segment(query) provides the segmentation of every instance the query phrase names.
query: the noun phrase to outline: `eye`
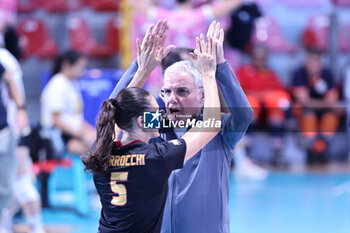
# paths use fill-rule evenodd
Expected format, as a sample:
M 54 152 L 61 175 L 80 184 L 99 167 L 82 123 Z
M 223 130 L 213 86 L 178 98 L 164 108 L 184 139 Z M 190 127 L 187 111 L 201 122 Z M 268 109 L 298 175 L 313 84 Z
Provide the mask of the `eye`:
M 164 94 L 166 95 L 170 95 L 171 93 L 171 89 L 164 89 Z
M 176 91 L 179 96 L 184 97 L 189 95 L 189 90 L 186 88 L 178 88 Z

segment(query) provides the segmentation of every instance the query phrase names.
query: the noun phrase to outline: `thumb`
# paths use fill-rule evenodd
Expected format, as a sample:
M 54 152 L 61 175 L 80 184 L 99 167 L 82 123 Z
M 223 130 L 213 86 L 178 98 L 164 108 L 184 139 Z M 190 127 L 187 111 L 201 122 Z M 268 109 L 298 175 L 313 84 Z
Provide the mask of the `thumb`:
M 161 49 L 157 51 L 156 55 L 156 59 L 159 59 L 160 60 L 165 57 L 164 52 L 164 47 L 161 48 Z

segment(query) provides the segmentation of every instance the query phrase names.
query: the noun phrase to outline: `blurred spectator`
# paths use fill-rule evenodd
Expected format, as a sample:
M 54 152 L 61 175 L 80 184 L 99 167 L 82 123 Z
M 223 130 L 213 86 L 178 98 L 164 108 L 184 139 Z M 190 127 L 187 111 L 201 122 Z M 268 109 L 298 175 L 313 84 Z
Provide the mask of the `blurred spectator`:
M 240 5 L 241 1 L 239 0 L 230 0 L 214 2 L 213 4 L 205 4 L 199 7 L 195 8 L 196 1 L 192 0 L 176 0 L 177 4 L 175 8 L 171 10 L 153 5 L 148 4 L 144 1 L 128 0 L 129 3 L 136 12 L 139 13 L 148 18 L 148 20 L 155 21 L 158 19 L 167 19 L 170 25 L 170 29 L 167 41 L 179 47 L 184 47 L 195 48 L 195 37 L 206 30 L 213 19 L 218 19 L 229 14 L 235 8 Z M 146 19 L 135 19 L 136 21 L 140 20 L 141 21 Z
M 330 139 L 333 137 L 338 128 L 339 124 L 338 107 L 340 106 L 338 101 L 339 95 L 338 90 L 335 88 L 333 76 L 330 70 L 322 64 L 322 51 L 318 48 L 308 48 L 307 50 L 304 64 L 293 73 L 292 82 L 292 92 L 295 99 L 294 112 L 299 122 L 302 138 L 308 151 L 308 164 L 327 162 L 326 153 Z
M 11 200 L 13 197 L 13 193 L 15 181 L 16 166 L 15 159 L 15 142 L 12 129 L 7 122 L 7 112 L 2 98 L 0 98 L 0 138 L 1 142 L 0 147 L 0 213 L 0 232 L 11 232 L 10 226 L 10 221 L 11 217 L 8 210 L 11 208 Z M 17 109 L 18 109 L 16 117 L 16 125 L 20 133 L 22 132 L 24 128 L 28 127 L 28 118 L 25 109 L 25 101 L 13 79 L 11 72 L 5 70 L 5 68 L 0 64 L 0 82 L 5 81 L 8 91 L 15 102 Z M 1 89 L 0 91 L 0 97 L 1 95 Z
M 243 51 L 249 48 L 249 42 L 251 39 L 254 26 L 257 19 L 262 16 L 262 12 L 257 4 L 253 2 L 245 2 L 245 4 L 240 5 L 231 15 L 231 25 L 228 29 L 226 34 L 228 44 L 234 48 Z
M 17 170 L 16 178 L 14 182 L 14 198 L 19 202 L 27 221 L 31 228 L 33 233 L 40 233 L 44 232 L 42 221 L 41 203 L 39 194 L 35 186 L 32 168 L 32 163 L 28 146 L 21 137 L 29 133 L 29 125 L 22 133 L 16 124 L 16 120 L 17 110 L 15 101 L 13 101 L 5 86 L 3 86 L 3 95 L 8 117 L 8 124 L 14 131 L 16 141 L 20 141 L 15 151 Z M 17 86 L 22 96 L 25 97 L 23 82 L 22 78 L 23 74 L 19 64 L 15 57 L 6 49 L 0 47 L 0 61 L 7 71 L 11 72 L 13 79 Z M 11 205 L 7 216 L 9 221 L 18 210 L 17 205 Z
M 22 53 L 19 43 L 19 37 L 17 33 L 16 28 L 11 25 L 9 25 L 5 28 L 4 35 L 4 41 L 5 47 L 18 61 L 21 57 Z
M 170 10 L 145 1 L 131 0 L 127 1 L 136 14 L 134 14 L 134 27 L 133 38 L 141 38 L 145 33 L 147 28 L 145 26 L 155 22 L 157 19 L 167 19 L 170 27 L 167 40 L 167 43 L 172 44 L 178 47 L 182 47 L 195 48 L 195 37 L 201 33 L 207 31 L 208 28 L 213 19 L 217 19 L 227 15 L 242 2 L 239 0 L 232 0 L 220 1 L 209 4 L 205 4 L 197 8 L 199 2 L 195 0 L 176 0 L 175 8 Z M 161 87 L 160 85 L 161 81 L 161 73 L 159 69 L 156 69 L 152 74 L 148 82 L 149 84 L 146 88 L 153 94 L 158 93 Z
M 347 106 L 350 107 L 350 61 L 346 66 L 344 70 L 343 76 L 344 75 L 343 93 Z
M 17 18 L 17 0 L 1 0 L 0 3 L 0 24 L 3 25 L 7 26 L 8 25 L 15 25 Z
M 347 110 L 347 117 L 346 122 L 348 134 L 348 138 L 350 138 L 350 63 L 349 61 L 345 67 L 343 75 L 344 82 L 343 85 L 343 93 Z M 349 158 L 350 160 L 350 146 L 348 143 Z
M 23 81 L 23 73 L 21 69 L 20 65 L 17 59 L 10 52 L 10 51 L 0 45 L 0 61 L 4 67 L 7 71 L 11 72 L 14 81 L 19 89 L 22 95 L 25 96 L 24 86 Z M 10 94 L 9 96 L 8 88 L 4 85 L 2 85 L 2 98 L 4 98 L 4 102 L 6 106 L 7 110 L 8 120 L 11 125 L 15 127 L 15 118 L 17 109 L 15 104 L 12 100 Z
M 67 51 L 58 57 L 55 62 L 52 73 L 53 76 L 44 89 L 41 97 L 42 103 L 42 125 L 47 129 L 51 130 L 51 135 L 59 130 L 62 136 L 65 146 L 66 151 L 76 154 L 81 154 L 87 152 L 91 147 L 96 137 L 94 128 L 84 120 L 83 111 L 83 102 L 79 88 L 76 80 L 83 75 L 87 63 L 87 59 L 79 53 L 75 51 Z
M 267 66 L 267 48 L 260 46 L 254 46 L 252 53 L 252 64 L 241 65 L 238 69 L 237 74 L 242 88 L 247 96 L 248 100 L 254 111 L 254 118 L 253 125 L 258 126 L 261 122 L 265 127 L 265 121 L 269 131 L 272 132 L 271 136 L 271 144 L 274 154 L 273 162 L 278 163 L 280 158 L 281 149 L 283 144 L 283 140 L 282 136 L 283 126 L 286 116 L 285 110 L 290 106 L 290 96 L 281 83 L 275 72 Z M 266 115 L 266 120 L 264 119 L 263 115 Z

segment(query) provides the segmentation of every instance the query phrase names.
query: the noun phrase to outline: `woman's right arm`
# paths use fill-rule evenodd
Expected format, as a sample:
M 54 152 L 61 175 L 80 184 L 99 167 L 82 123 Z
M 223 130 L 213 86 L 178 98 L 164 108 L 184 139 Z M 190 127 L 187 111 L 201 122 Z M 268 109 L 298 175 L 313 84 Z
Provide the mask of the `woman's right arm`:
M 203 81 L 204 90 L 204 94 L 205 100 L 204 99 L 203 121 L 212 120 L 215 122 L 219 121 L 220 123 L 219 125 L 215 124 L 214 128 L 201 128 L 193 127 L 181 137 L 186 141 L 186 148 L 185 161 L 191 158 L 207 144 L 214 138 L 221 129 L 221 125 L 220 104 L 217 85 L 215 77 L 216 65 L 216 43 L 210 38 L 205 44 L 204 36 L 205 35 L 201 34 L 200 39 L 196 37 L 196 43 L 195 58 L 194 62 L 196 67 L 202 75 Z
M 152 24 L 147 31 L 146 35 L 145 35 L 141 44 L 139 39 L 137 37 L 137 59 L 138 69 L 134 77 L 128 86 L 129 87 L 137 87 L 142 88 L 145 83 L 152 72 L 160 63 L 163 58 L 171 51 L 176 47 L 173 45 L 169 45 L 165 47 L 164 45 L 168 34 L 169 26 L 166 19 L 162 20 L 158 20 L 155 29 Z
M 137 53 L 138 57 L 131 65 L 127 71 L 123 75 L 116 85 L 109 98 L 115 98 L 119 91 L 126 87 L 138 87 L 142 88 L 144 84 L 147 80 L 149 76 L 154 69 L 153 67 L 155 63 L 159 64 L 161 59 L 167 55 L 171 51 L 176 47 L 172 45 L 165 46 L 165 42 L 167 38 L 168 34 L 169 26 L 166 20 L 158 20 L 156 26 L 150 25 L 140 46 L 138 42 L 137 49 L 138 49 Z M 152 50 L 152 46 L 149 45 L 152 38 L 152 45 L 153 41 L 158 35 L 159 39 L 156 44 L 156 49 L 153 53 L 153 57 L 148 55 Z

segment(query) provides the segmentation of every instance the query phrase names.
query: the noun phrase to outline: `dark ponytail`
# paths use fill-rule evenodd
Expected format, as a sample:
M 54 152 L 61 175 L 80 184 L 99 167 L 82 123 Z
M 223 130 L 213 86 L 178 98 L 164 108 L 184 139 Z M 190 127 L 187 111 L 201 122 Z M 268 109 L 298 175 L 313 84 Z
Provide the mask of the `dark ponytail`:
M 98 117 L 96 125 L 97 135 L 97 139 L 95 149 L 87 155 L 82 155 L 82 160 L 86 167 L 85 170 L 89 170 L 95 173 L 108 172 L 109 160 L 111 153 L 114 137 L 115 139 L 115 124 L 117 124 L 120 129 L 127 131 L 132 131 L 134 124 L 136 118 L 144 113 L 143 112 L 150 108 L 150 100 L 148 99 L 150 95 L 146 90 L 134 87 L 132 88 L 125 88 L 121 91 L 120 91 L 115 99 L 109 99 L 103 102 Z
M 72 65 L 76 63 L 79 59 L 83 57 L 83 55 L 77 51 L 73 50 L 69 50 L 64 53 L 58 56 L 55 61 L 53 67 L 51 74 L 51 77 L 55 75 L 56 74 L 61 72 L 62 68 L 64 62 L 68 62 L 68 64 Z
M 97 133 L 97 138 L 95 146 L 95 150 L 91 153 L 82 156 L 82 160 L 86 167 L 85 170 L 90 170 L 94 172 L 98 173 L 102 171 L 107 171 L 108 165 L 109 156 L 103 156 L 106 155 L 110 155 L 111 153 L 112 146 L 115 135 L 114 129 L 115 123 L 114 119 L 115 117 L 116 105 L 116 101 L 113 99 L 109 99 L 104 101 L 101 107 L 98 117 L 96 125 Z

